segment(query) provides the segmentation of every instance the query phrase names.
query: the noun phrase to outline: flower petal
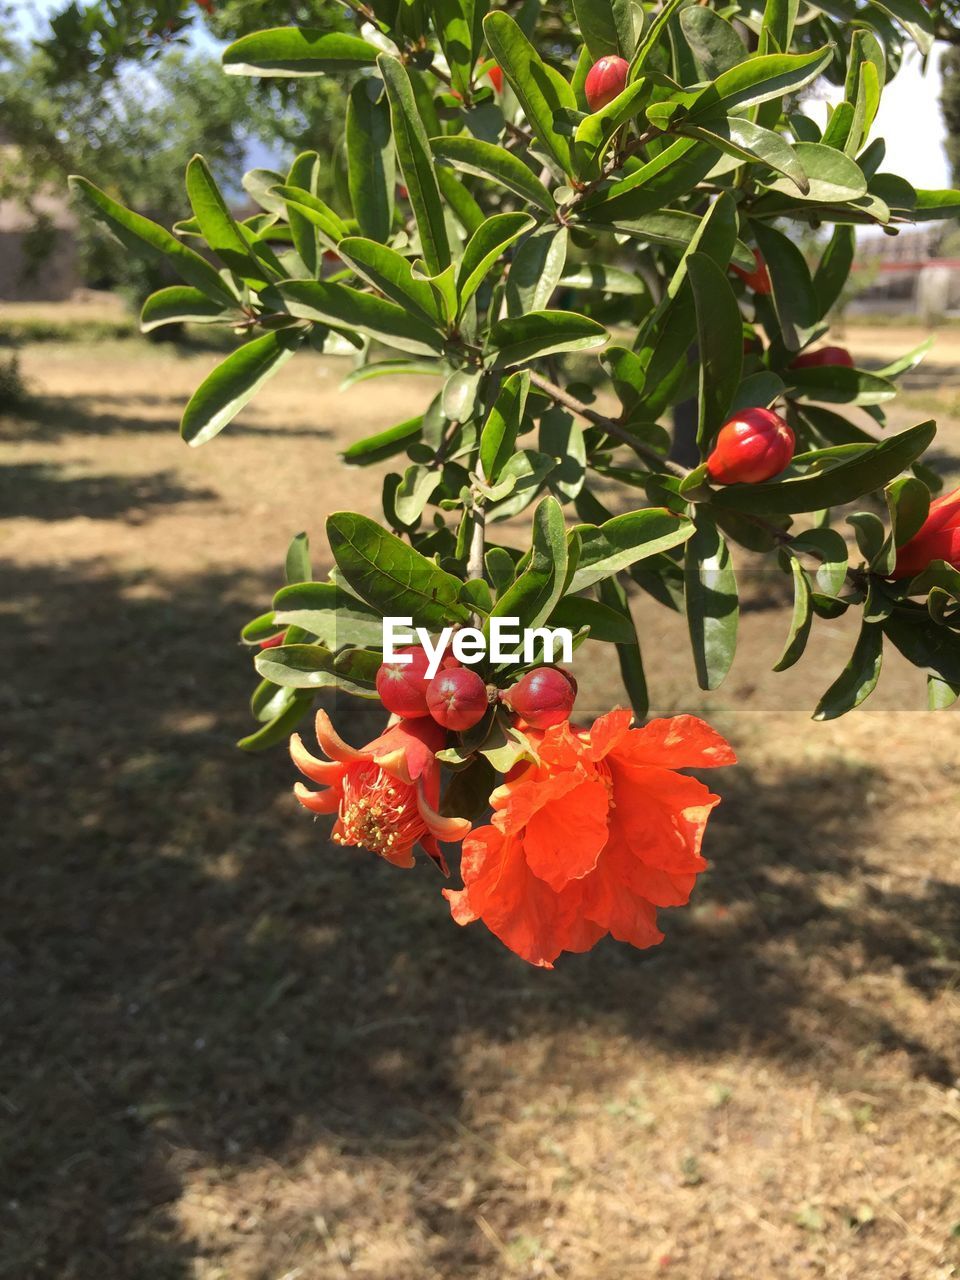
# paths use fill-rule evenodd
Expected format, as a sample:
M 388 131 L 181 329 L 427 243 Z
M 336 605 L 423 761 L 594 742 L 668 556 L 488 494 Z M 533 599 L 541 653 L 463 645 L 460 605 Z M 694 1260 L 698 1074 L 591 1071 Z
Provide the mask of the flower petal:
M 651 721 L 641 728 L 631 730 L 614 748 L 617 758 L 634 765 L 650 765 L 666 769 L 716 767 L 736 763 L 736 757 L 731 747 L 719 733 L 699 718 L 688 714 Z
M 618 759 L 612 766 L 615 808 L 610 822 L 630 848 L 635 858 L 648 865 L 668 872 L 688 875 L 704 869 L 706 865 L 699 853 L 709 814 L 720 799 L 696 779 L 667 769 L 625 767 Z
M 571 881 L 581 878 L 595 867 L 601 850 L 608 839 L 608 817 L 609 795 L 606 785 L 600 778 L 578 782 L 564 797 L 539 809 L 527 823 L 524 844 L 525 855 L 530 871 L 558 891 Z M 578 775 L 567 775 L 576 781 Z
M 329 814 L 337 811 L 339 803 L 339 796 L 337 791 L 332 788 L 322 792 L 316 792 L 312 791 L 301 783 L 297 782 L 294 786 L 294 793 L 299 802 L 307 809 L 317 814 Z
M 342 740 L 334 728 L 329 716 L 325 710 L 319 710 L 316 716 L 316 734 L 318 742 L 326 755 L 332 760 L 343 763 L 347 763 L 358 758 L 361 753 Z
M 329 786 L 334 784 L 343 776 L 344 765 L 335 760 L 327 761 L 319 760 L 307 751 L 299 734 L 295 733 L 290 737 L 289 748 L 291 759 L 300 772 L 313 781 Z
M 471 822 L 463 818 L 440 815 L 429 803 L 422 780 L 417 789 L 417 807 L 431 834 L 438 839 L 447 843 L 458 843 L 467 836 L 471 829 Z
M 584 929 L 579 910 L 580 890 L 576 885 L 558 894 L 531 873 L 527 866 L 521 841 L 515 836 L 506 837 L 494 826 L 485 826 L 475 830 L 464 842 L 461 870 L 465 887 L 463 891 L 445 891 L 455 920 L 462 924 L 478 918 L 509 948 L 531 964 L 549 968 L 563 949 L 584 949 L 597 940 L 596 927 Z

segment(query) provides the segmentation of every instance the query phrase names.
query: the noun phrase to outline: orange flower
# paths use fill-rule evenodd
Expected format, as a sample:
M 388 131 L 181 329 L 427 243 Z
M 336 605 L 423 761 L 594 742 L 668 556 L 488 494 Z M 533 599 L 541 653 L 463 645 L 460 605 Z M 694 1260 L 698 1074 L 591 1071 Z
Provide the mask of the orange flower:
M 617 709 L 597 719 L 590 730 L 577 730 L 564 722 L 532 737 L 539 742 L 539 763 L 523 763 L 492 793 L 493 824 L 476 829 L 464 842 L 461 869 L 463 890 L 445 890 L 455 920 L 463 925 L 479 919 L 508 947 L 533 964 L 549 968 L 561 951 L 584 952 L 607 934 L 641 948 L 661 942 L 656 908 L 686 904 L 698 873 L 707 866 L 699 851 L 709 813 L 720 800 L 698 781 L 675 771 L 679 768 L 735 764 L 735 754 L 722 737 L 702 721 L 689 715 L 655 721 L 633 730 L 629 711 Z
M 383 734 L 360 750 L 347 745 L 335 731 L 326 712 L 319 711 L 316 718 L 316 736 L 329 761 L 318 760 L 306 750 L 298 733 L 291 736 L 290 753 L 295 766 L 308 778 L 328 788 L 318 793 L 297 782 L 293 791 L 302 805 L 316 814 L 338 813 L 331 837 L 340 845 L 364 847 L 399 867 L 414 866 L 413 848 L 418 842 L 445 873 L 449 871 L 437 841 L 460 841 L 471 829 L 467 820 L 439 815 L 440 770 L 435 753 L 445 745 L 445 730 L 431 719 L 403 720 L 390 724 Z

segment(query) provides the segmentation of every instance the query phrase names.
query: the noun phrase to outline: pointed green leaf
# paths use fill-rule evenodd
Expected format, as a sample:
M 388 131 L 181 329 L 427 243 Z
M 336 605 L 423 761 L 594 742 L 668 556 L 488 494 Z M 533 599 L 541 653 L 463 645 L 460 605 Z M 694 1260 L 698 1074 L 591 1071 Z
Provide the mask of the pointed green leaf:
M 706 690 L 717 689 L 727 675 L 735 655 L 738 628 L 739 606 L 736 576 L 728 548 L 722 534 L 704 513 L 699 513 L 694 532 L 685 545 L 685 593 L 687 618 L 699 687 Z
M 353 70 L 375 64 L 379 51 L 375 46 L 356 36 L 340 33 L 327 33 L 311 28 L 281 27 L 254 32 L 240 38 L 226 48 L 222 56 L 223 67 L 227 74 L 278 77 L 318 76 Z
M 183 413 L 180 428 L 181 437 L 191 445 L 199 445 L 207 442 L 220 432 L 252 398 L 260 387 L 290 359 L 304 338 L 302 332 L 278 331 L 269 333 L 246 344 L 235 351 L 209 374 L 192 396 Z

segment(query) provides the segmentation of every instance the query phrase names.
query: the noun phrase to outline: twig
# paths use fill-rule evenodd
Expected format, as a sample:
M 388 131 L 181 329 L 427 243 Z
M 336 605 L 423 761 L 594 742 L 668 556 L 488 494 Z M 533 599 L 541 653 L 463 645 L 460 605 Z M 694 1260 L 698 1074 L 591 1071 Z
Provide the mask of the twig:
M 668 472 L 678 478 L 684 479 L 689 473 L 688 469 L 679 464 L 662 457 L 654 450 L 645 445 L 632 433 L 615 420 L 593 409 L 542 375 L 532 371 L 531 382 L 555 401 L 632 448 L 641 459 L 654 470 Z

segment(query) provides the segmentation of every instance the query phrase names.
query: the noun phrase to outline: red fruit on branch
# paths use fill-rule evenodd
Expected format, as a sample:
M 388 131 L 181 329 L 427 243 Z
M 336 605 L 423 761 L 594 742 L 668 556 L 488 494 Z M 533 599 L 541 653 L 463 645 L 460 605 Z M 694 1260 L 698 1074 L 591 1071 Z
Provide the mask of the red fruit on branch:
M 476 672 L 465 667 L 452 667 L 441 671 L 427 686 L 426 699 L 429 712 L 435 721 L 449 730 L 463 731 L 473 727 L 483 718 L 487 711 L 489 703 L 486 686 L 482 678 Z
M 260 642 L 259 646 L 261 650 L 264 650 L 284 645 L 286 637 L 286 630 Z
M 854 361 L 849 351 L 845 348 L 837 346 L 826 346 L 818 349 L 801 353 L 792 362 L 789 367 L 793 369 L 813 368 L 834 366 L 853 367 Z
M 707 460 L 709 478 L 718 484 L 747 483 L 759 483 L 770 479 L 782 472 L 793 457 L 795 446 L 795 437 L 791 428 L 779 415 L 766 408 L 750 408 L 742 411 L 721 427 L 714 449 Z
M 733 271 L 744 280 L 745 284 L 755 293 L 761 295 L 769 295 L 772 291 L 772 286 L 768 270 L 762 255 L 758 249 L 754 249 L 755 268 L 752 272 L 734 263 L 730 264 Z
M 914 577 L 928 567 L 932 561 L 942 560 L 960 570 L 960 488 L 931 502 L 927 518 L 919 531 L 898 550 L 896 564 L 892 577 L 897 580 Z
M 429 714 L 426 692 L 429 681 L 427 675 L 429 660 L 425 651 L 419 645 L 397 650 L 397 654 L 410 655 L 410 661 L 405 663 L 393 662 L 384 662 L 377 673 L 376 682 L 377 692 L 383 704 L 390 712 L 403 718 L 418 718 Z
M 573 677 L 557 667 L 542 667 L 529 672 L 514 686 L 501 695 L 502 701 L 533 728 L 545 729 L 569 719 L 577 694 L 577 685 Z
M 614 100 L 626 87 L 629 65 L 626 60 L 618 56 L 608 56 L 600 58 L 593 66 L 586 77 L 584 89 L 587 102 L 591 112 L 596 112 Z
M 504 78 L 502 68 L 496 64 L 491 67 L 487 73 L 488 77 L 497 93 L 501 93 L 503 89 L 503 84 Z

